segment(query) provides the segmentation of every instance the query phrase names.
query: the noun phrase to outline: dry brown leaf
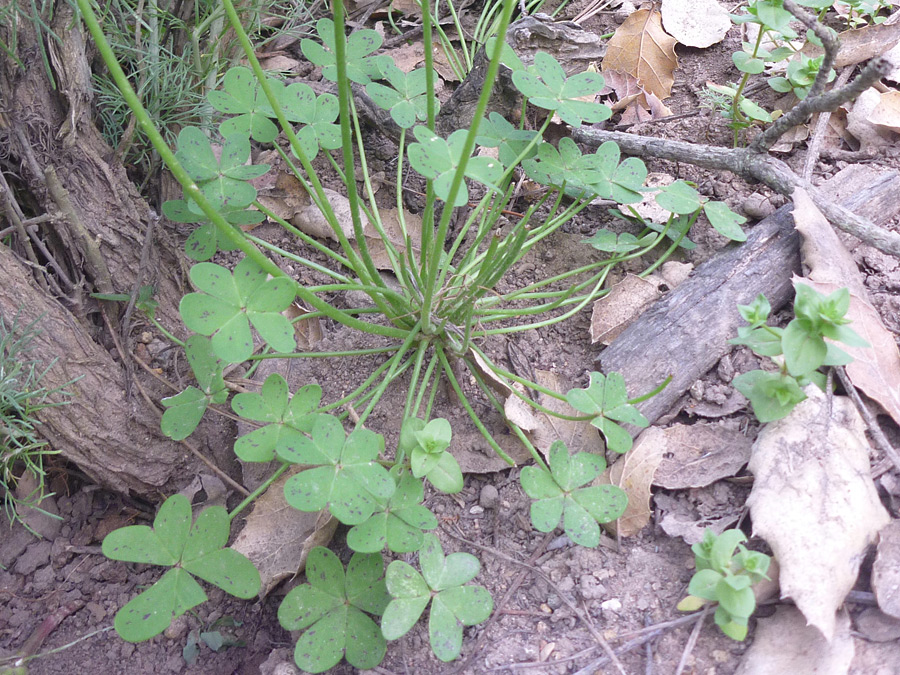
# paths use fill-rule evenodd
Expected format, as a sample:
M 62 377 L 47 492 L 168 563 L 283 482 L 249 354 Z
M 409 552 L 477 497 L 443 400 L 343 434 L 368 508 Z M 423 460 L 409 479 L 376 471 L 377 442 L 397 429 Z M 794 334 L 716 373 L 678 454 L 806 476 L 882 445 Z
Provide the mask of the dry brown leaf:
M 664 25 L 667 32 L 679 42 L 688 46 L 699 48 L 706 48 L 723 40 L 731 26 L 731 21 L 727 10 L 715 0 L 662 0 L 661 12 Z
M 709 485 L 721 479 L 733 476 L 749 461 L 752 443 L 746 435 L 737 429 L 729 429 L 721 425 L 698 423 L 691 425 L 676 424 L 663 430 L 659 440 L 663 454 L 663 458 L 654 478 L 654 485 L 670 489 L 700 488 Z
M 880 531 L 876 558 L 873 565 L 872 585 L 880 610 L 894 617 L 900 618 L 900 521 L 895 520 Z
M 672 111 L 663 104 L 657 96 L 643 89 L 635 77 L 627 73 L 616 70 L 604 71 L 608 86 L 616 93 L 617 101 L 610 106 L 613 111 L 624 110 L 620 119 L 620 124 L 630 124 L 657 119 L 671 115 Z
M 386 50 L 384 54 L 390 57 L 396 66 L 405 73 L 408 73 L 415 69 L 418 65 L 424 62 L 424 47 L 421 41 L 414 41 L 392 49 Z
M 890 129 L 873 123 L 869 118 L 881 101 L 881 94 L 875 88 L 870 88 L 862 93 L 855 101 L 847 116 L 847 129 L 859 142 L 861 151 L 871 151 L 887 145 L 893 145 L 896 141 L 896 137 Z
M 616 31 L 607 46 L 607 51 L 601 65 L 602 71 L 618 70 L 634 76 L 645 90 L 664 100 L 670 96 L 674 80 L 673 73 L 678 65 L 674 47 L 677 41 L 663 30 L 659 12 L 653 10 L 641 9 L 631 14 Z
M 590 330 L 592 343 L 600 342 L 607 346 L 653 302 L 661 296 L 660 288 L 662 280 L 657 277 L 646 279 L 629 274 L 611 288 L 609 294 L 595 301 L 593 305 Z
M 900 43 L 900 22 L 869 25 L 861 28 L 843 31 L 839 35 L 840 49 L 835 59 L 834 67 L 839 69 L 844 67 L 858 64 L 875 57 L 883 55 Z M 823 49 L 811 43 L 807 43 L 802 50 L 804 54 L 814 58 L 824 53 Z M 836 3 L 835 7 L 842 6 Z
M 652 512 L 650 501 L 652 483 L 663 456 L 663 445 L 660 441 L 661 428 L 651 427 L 640 435 L 631 450 L 617 461 L 597 480 L 595 484 L 611 483 L 620 487 L 628 497 L 628 504 L 624 513 L 618 520 L 602 525 L 610 532 L 623 537 L 634 536 L 649 523 Z
M 873 110 L 868 114 L 868 120 L 872 123 L 889 129 L 900 134 L 900 91 L 895 91 L 884 92 L 880 94 L 880 100 Z
M 813 626 L 808 626 L 802 613 L 792 606 L 780 604 L 772 617 L 758 619 L 752 644 L 742 657 L 741 663 L 735 675 L 770 675 L 791 673 L 795 675 L 838 675 L 848 673 L 854 656 L 854 645 L 850 630 L 850 619 L 846 611 L 842 611 L 838 617 L 834 639 L 828 642 Z
M 662 265 L 660 272 L 660 276 L 665 283 L 669 290 L 676 288 L 688 278 L 693 268 L 693 264 L 689 263 L 683 263 L 676 261 L 668 261 Z
M 388 239 L 393 245 L 398 254 L 403 256 L 406 250 L 406 245 L 396 208 L 379 210 L 382 222 L 382 226 Z M 370 254 L 376 267 L 383 270 L 392 268 L 385 244 L 374 227 L 366 221 L 363 231 Z M 418 260 L 419 256 L 418 244 L 421 234 L 421 216 L 404 211 L 404 219 L 407 233 L 412 240 L 414 256 Z
M 851 327 L 871 345 L 867 348 L 840 346 L 855 359 L 845 367 L 851 382 L 879 404 L 900 425 L 900 351 L 892 334 L 884 325 L 878 313 L 868 300 L 868 295 L 855 263 L 828 222 L 803 190 L 797 190 L 793 193 L 795 226 L 803 238 L 801 253 L 804 263 L 809 268 L 808 281 L 819 292 L 827 294 L 846 286 L 850 291 L 850 306 L 845 317 L 852 321 Z
M 287 472 L 274 483 L 256 500 L 244 526 L 231 548 L 247 556 L 259 571 L 261 579 L 260 597 L 267 595 L 279 582 L 296 574 L 304 568 L 309 551 L 316 546 L 325 545 L 331 540 L 338 523 L 327 510 L 316 512 L 301 512 L 288 505 L 284 497 L 284 486 L 289 477 L 299 472 L 297 468 Z
M 297 73 L 301 65 L 299 61 L 283 54 L 272 54 L 260 58 L 260 66 L 265 71 L 276 71 L 284 73 Z
M 851 401 L 844 397 L 832 397 L 830 420 L 824 393 L 810 385 L 805 391 L 808 397 L 785 418 L 765 426 L 756 440 L 749 466 L 756 478 L 748 501 L 756 534 L 766 539 L 780 563 L 782 596 L 791 597 L 810 623 L 830 641 L 836 636 L 836 612 L 854 585 L 866 549 L 881 528 L 890 520 L 870 477 L 868 444 L 863 423 Z
M 304 306 L 296 299 L 283 313 L 293 324 L 298 348 L 303 351 L 310 350 L 312 347 L 323 339 L 323 333 L 320 318 L 305 319 L 301 319 L 301 317 L 313 311 Z

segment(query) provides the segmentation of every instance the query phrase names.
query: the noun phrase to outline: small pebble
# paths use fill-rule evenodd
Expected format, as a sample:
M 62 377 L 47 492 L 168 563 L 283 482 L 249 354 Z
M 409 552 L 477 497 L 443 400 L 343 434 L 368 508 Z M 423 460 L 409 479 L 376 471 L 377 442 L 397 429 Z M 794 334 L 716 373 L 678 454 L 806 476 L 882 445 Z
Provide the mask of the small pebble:
M 479 502 L 480 506 L 486 509 L 492 509 L 497 508 L 499 501 L 499 493 L 496 487 L 491 484 L 485 484 L 480 491 Z
M 474 505 L 469 509 L 469 513 L 472 515 L 479 515 L 483 514 L 485 510 L 484 507 L 478 505 Z
M 601 609 L 606 611 L 617 612 L 622 609 L 622 602 L 616 598 L 612 598 L 614 599 L 607 600 L 601 603 Z

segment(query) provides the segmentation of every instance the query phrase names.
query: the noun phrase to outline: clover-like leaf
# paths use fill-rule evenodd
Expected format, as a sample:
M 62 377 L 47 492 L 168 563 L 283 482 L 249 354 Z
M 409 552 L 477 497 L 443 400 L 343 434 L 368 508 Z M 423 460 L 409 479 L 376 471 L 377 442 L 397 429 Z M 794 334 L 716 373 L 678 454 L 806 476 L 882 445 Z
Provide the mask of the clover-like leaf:
M 306 630 L 297 642 L 294 655 L 296 665 L 305 672 L 320 673 L 332 668 L 344 657 L 353 666 L 359 669 L 372 669 L 380 663 L 386 651 L 386 644 L 379 627 L 368 614 L 381 614 L 388 601 L 384 579 L 383 561 L 379 554 L 354 554 L 345 572 L 337 556 L 326 548 L 316 547 L 310 551 L 306 566 L 306 575 L 309 583 L 294 588 L 285 597 L 278 609 L 278 620 L 286 630 Z
M 334 95 L 326 93 L 316 96 L 311 87 L 303 83 L 294 83 L 287 87 L 280 96 L 280 102 L 287 120 L 300 123 L 304 126 L 297 129 L 296 134 L 307 159 L 311 160 L 315 158 L 320 148 L 333 150 L 341 147 L 340 127 L 334 123 L 339 113 L 339 101 Z
M 537 134 L 534 130 L 518 129 L 497 112 L 491 112 L 487 118 L 483 119 L 478 129 L 479 134 L 476 139 L 477 143 L 486 147 L 498 147 L 498 159 L 506 167 L 513 165 L 528 145 Z M 533 157 L 537 152 L 537 148 L 532 148 L 523 159 Z
M 381 77 L 381 72 L 377 58 L 368 56 L 382 46 L 383 38 L 379 33 L 370 29 L 355 30 L 347 39 L 342 34 L 338 38 L 346 40 L 346 66 L 348 79 L 359 84 L 366 84 Z M 322 18 L 315 25 L 322 44 L 310 39 L 301 39 L 301 51 L 311 63 L 322 67 L 322 76 L 333 82 L 337 82 L 337 70 L 335 62 L 335 42 L 336 36 L 335 25 L 332 19 Z
M 386 578 L 387 588 L 392 599 L 385 610 L 382 620 L 382 632 L 387 639 L 397 639 L 407 633 L 418 620 L 430 601 L 429 633 L 432 649 L 437 657 L 445 662 L 453 660 L 459 655 L 462 641 L 462 627 L 479 623 L 487 619 L 494 606 L 490 595 L 482 586 L 464 586 L 480 571 L 480 564 L 475 557 L 465 553 L 454 553 L 445 557 L 437 537 L 426 533 L 424 545 L 418 552 L 422 575 L 404 561 L 394 561 L 388 567 Z
M 419 549 L 423 542 L 423 531 L 437 528 L 437 521 L 433 513 L 421 504 L 424 497 L 423 481 L 407 474 L 400 478 L 394 493 L 387 501 L 379 505 L 371 517 L 364 522 L 351 528 L 347 535 L 347 543 L 355 551 L 372 553 L 379 552 L 386 546 L 392 551 L 398 553 L 412 552 Z
M 599 251 L 617 254 L 625 254 L 637 249 L 650 245 L 656 239 L 656 235 L 650 233 L 639 239 L 634 235 L 626 232 L 622 233 L 616 233 L 612 231 L 604 229 L 599 229 L 591 237 L 580 241 L 592 246 Z
M 709 201 L 704 204 L 704 211 L 710 223 L 716 231 L 730 240 L 741 242 L 746 241 L 746 235 L 740 226 L 746 222 L 746 218 L 732 211 L 724 202 L 716 201 Z
M 622 454 L 631 448 L 632 440 L 627 431 L 615 422 L 622 422 L 643 428 L 649 426 L 649 422 L 628 400 L 624 379 L 621 374 L 613 372 L 606 376 L 598 372 L 591 372 L 590 383 L 587 389 L 573 389 L 568 392 L 566 397 L 569 404 L 577 410 L 591 416 L 591 424 L 600 430 L 606 440 L 608 448 Z
M 544 52 L 536 52 L 533 66 L 526 71 L 513 71 L 513 82 L 522 94 L 533 104 L 542 108 L 555 111 L 564 122 L 573 126 L 579 126 L 584 122 L 596 123 L 608 120 L 612 112 L 609 107 L 595 102 L 581 100 L 586 96 L 594 95 L 605 87 L 605 81 L 602 75 L 596 72 L 582 72 L 567 78 L 564 71 L 555 58 Z
M 186 127 L 178 134 L 176 157 L 196 182 L 208 200 L 217 208 L 241 209 L 252 203 L 256 197 L 256 189 L 247 181 L 262 175 L 268 171 L 269 165 L 251 165 L 245 164 L 250 156 L 250 143 L 246 134 L 237 131 L 225 137 L 218 159 L 208 139 L 201 130 L 195 127 Z
M 314 413 L 321 399 L 322 391 L 318 384 L 302 386 L 289 400 L 288 384 L 280 374 L 272 374 L 265 381 L 259 394 L 251 393 L 239 393 L 232 400 L 232 410 L 241 417 L 268 424 L 238 438 L 234 448 L 236 455 L 244 462 L 267 462 L 273 460 L 276 453 L 286 461 L 303 464 L 314 464 L 323 462 L 323 457 L 316 448 L 314 442 L 305 434 L 312 430 L 315 419 Z M 343 431 L 338 422 L 338 430 L 343 442 Z
M 411 128 L 417 121 L 425 121 L 427 117 L 426 94 L 426 69 L 417 69 L 407 74 L 391 62 L 382 65 L 382 73 L 391 86 L 389 87 L 379 83 L 369 83 L 366 87 L 366 91 L 375 103 L 384 109 L 390 111 L 391 116 L 398 125 L 403 128 Z
M 196 429 L 210 403 L 220 404 L 227 400 L 228 392 L 224 382 L 222 365 L 213 351 L 209 339 L 198 335 L 192 335 L 185 343 L 185 353 L 197 380 L 201 388 L 190 386 L 185 390 L 174 396 L 162 399 L 162 404 L 168 409 L 162 414 L 161 429 L 165 435 L 175 440 L 184 440 Z
M 587 547 L 596 547 L 600 540 L 600 531 L 598 523 L 610 522 L 621 516 L 627 504 L 627 497 L 621 489 L 612 485 L 588 486 L 606 467 L 605 460 L 598 455 L 581 452 L 571 457 L 563 441 L 556 441 L 551 446 L 549 456 L 549 471 L 541 467 L 531 466 L 523 468 L 520 478 L 523 490 L 534 500 L 531 506 L 532 523 L 538 531 L 549 532 L 559 526 L 561 518 L 566 533 L 573 541 Z
M 700 196 L 697 190 L 684 181 L 678 180 L 668 185 L 661 187 L 655 196 L 655 200 L 659 206 L 666 210 L 680 215 L 691 214 L 698 210 L 702 204 Z
M 189 235 L 185 243 L 185 253 L 191 259 L 199 262 L 209 260 L 219 250 L 225 251 L 236 250 L 236 245 L 211 222 L 193 201 L 179 200 L 168 200 L 162 204 L 163 213 L 170 221 L 182 223 L 197 223 L 198 227 Z M 233 227 L 260 223 L 265 217 L 261 211 L 244 208 L 223 208 L 218 211 Z
M 241 65 L 228 69 L 223 80 L 223 90 L 212 90 L 207 95 L 208 102 L 218 111 L 235 116 L 222 123 L 219 129 L 223 137 L 237 132 L 245 135 L 249 134 L 253 139 L 263 143 L 273 142 L 279 130 L 271 120 L 275 115 L 259 82 L 251 70 Z M 277 97 L 284 88 L 283 83 L 275 78 L 268 78 L 268 83 Z
M 732 380 L 735 388 L 749 400 L 755 415 L 760 422 L 767 423 L 786 417 L 796 405 L 806 399 L 804 392 L 795 378 L 785 373 L 771 373 L 760 370 L 754 370 L 739 375 Z
M 252 563 L 238 552 L 225 548 L 231 524 L 224 508 L 216 506 L 205 509 L 192 526 L 190 501 L 182 495 L 176 494 L 166 500 L 159 509 L 152 529 L 146 526 L 131 526 L 115 530 L 105 537 L 102 546 L 104 555 L 111 559 L 178 567 L 168 571 L 152 586 L 121 608 L 115 618 L 115 628 L 123 639 L 134 642 L 147 640 L 165 630 L 174 619 L 207 599 L 205 592 L 193 578 L 193 574 L 237 597 L 248 598 L 258 594 L 261 578 Z
M 296 282 L 286 277 L 268 279 L 266 274 L 251 258 L 244 258 L 235 268 L 234 273 L 216 264 L 205 262 L 193 266 L 190 273 L 191 279 L 200 292 L 191 293 L 183 297 L 179 308 L 183 321 L 188 328 L 202 335 L 212 335 L 212 346 L 217 356 L 230 363 L 238 363 L 248 358 L 253 351 L 250 323 L 276 351 L 292 351 L 296 345 L 293 327 L 288 319 L 281 314 L 292 302 L 296 294 Z
M 285 499 L 292 506 L 302 511 L 317 511 L 327 507 L 338 520 L 349 525 L 358 525 L 369 519 L 377 508 L 379 499 L 384 500 L 390 498 L 396 488 L 395 483 L 386 469 L 378 463 L 377 458 L 384 448 L 384 437 L 365 429 L 357 429 L 344 439 L 342 429 L 338 435 L 339 422 L 331 416 L 319 415 L 312 429 L 312 441 L 322 454 L 322 465 L 302 472 L 291 477 L 284 486 Z
M 462 159 L 462 151 L 468 131 L 461 129 L 454 132 L 445 140 L 424 126 L 416 126 L 412 131 L 418 142 L 410 144 L 407 152 L 411 166 L 420 174 L 433 181 L 435 194 L 444 201 L 448 199 L 452 180 Z M 467 158 L 465 176 L 480 182 L 493 190 L 497 189 L 494 183 L 503 173 L 503 167 L 499 161 L 487 156 L 477 156 Z M 451 207 L 463 206 L 468 200 L 468 190 L 463 180 Z

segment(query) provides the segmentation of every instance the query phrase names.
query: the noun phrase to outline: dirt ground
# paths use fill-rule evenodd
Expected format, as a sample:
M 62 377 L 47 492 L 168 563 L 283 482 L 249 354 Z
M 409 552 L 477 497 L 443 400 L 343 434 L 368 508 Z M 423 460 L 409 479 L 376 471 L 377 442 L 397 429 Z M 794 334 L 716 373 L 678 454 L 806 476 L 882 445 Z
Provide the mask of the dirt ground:
M 693 573 L 693 556 L 685 540 L 667 535 L 659 523 L 663 513 L 679 512 L 697 524 L 738 520 L 750 487 L 746 478 L 722 481 L 705 488 L 677 491 L 655 490 L 655 519 L 636 536 L 618 541 L 608 537 L 597 550 L 574 546 L 558 532 L 545 535 L 531 528 L 527 500 L 517 481 L 518 469 L 503 470 L 486 455 L 478 433 L 467 433 L 466 413 L 443 398 L 434 415 L 450 418 L 457 437 L 454 448 L 475 463 L 483 456 L 481 472 L 467 475 L 465 489 L 458 495 L 427 494 L 427 503 L 439 518 L 438 534 L 446 551 L 467 551 L 479 557 L 483 568 L 477 580 L 491 591 L 497 612 L 487 623 L 465 630 L 462 659 L 443 665 L 429 652 L 427 630 L 421 623 L 397 643 L 389 644 L 387 657 L 374 673 L 614 673 L 602 645 L 634 647 L 619 657 L 627 674 L 674 674 L 698 621 L 675 610 Z M 59 463 L 52 482 L 63 527 L 52 541 L 35 539 L 19 526 L 0 525 L 0 655 L 17 652 L 45 620 L 61 619 L 37 651 L 45 655 L 27 664 L 31 675 L 179 673 L 205 675 L 294 674 L 292 636 L 277 624 L 277 604 L 293 583 L 284 584 L 261 601 L 240 601 L 206 586 L 210 600 L 184 616 L 162 635 L 137 646 L 122 641 L 111 628 L 115 612 L 161 574 L 157 568 L 107 560 L 99 551 L 103 536 L 117 526 L 150 521 L 156 506 L 100 490 L 72 467 Z M 731 133 L 721 120 L 699 107 L 698 84 L 708 80 L 723 83 L 736 78 L 730 55 L 740 40 L 733 29 L 724 43 L 706 50 L 677 47 L 681 63 L 669 108 L 675 113 L 695 113 L 671 122 L 642 124 L 639 133 L 729 145 Z M 575 386 L 585 386 L 600 346 L 589 343 L 589 309 L 562 325 L 518 334 L 512 340 L 534 369 L 552 370 Z M 524 260 L 507 282 L 511 288 L 560 271 L 593 254 L 580 240 L 614 221 L 599 209 L 592 209 Z M 783 203 L 781 198 L 730 176 L 663 161 L 648 163 L 650 169 L 695 181 L 702 192 L 752 216 L 761 216 Z M 861 246 L 855 253 L 885 324 L 900 338 L 900 262 Z M 748 643 L 730 641 L 708 620 L 700 628 L 686 661 L 685 673 L 728 675 L 735 672 Z M 367 364 L 347 359 L 336 361 L 311 360 L 291 367 L 289 384 L 318 382 L 333 400 L 354 387 Z M 895 640 L 879 643 L 858 638 L 854 673 L 900 674 L 900 648 Z M 693 408 L 729 397 L 731 384 L 714 368 L 691 393 Z M 236 428 L 218 417 L 200 428 L 213 455 L 227 459 Z M 395 397 L 405 395 L 398 385 L 366 426 L 386 436 L 388 448 L 396 439 Z M 727 242 L 701 223 L 691 236 L 699 247 L 680 259 L 698 264 Z M 216 652 L 203 643 L 190 665 L 183 655 L 189 636 L 215 630 L 235 643 Z M 153 366 L 169 372 L 178 368 L 158 335 L 146 347 Z M 751 439 L 759 427 L 742 408 L 723 417 L 719 423 L 742 429 Z M 321 349 L 352 343 L 355 337 L 327 323 Z M 275 227 L 263 226 L 254 233 L 275 243 L 300 249 Z M 502 446 L 514 440 L 484 404 L 482 411 Z M 822 180 L 846 165 L 846 161 L 824 158 L 814 179 Z M 584 26 L 600 34 L 615 27 L 610 13 Z M 332 545 L 346 562 L 345 529 L 339 527 Z M 485 347 L 503 359 L 508 346 L 499 338 Z M 694 423 L 698 418 L 681 411 L 667 422 Z M 803 151 L 785 157 L 793 166 L 802 163 Z M 853 603 L 850 614 L 856 619 L 867 606 Z M 212 495 L 202 490 L 193 497 L 196 506 Z M 240 467 L 231 455 L 229 471 L 240 478 Z M 858 588 L 868 591 L 865 563 Z M 899 168 L 895 158 L 881 161 L 885 168 Z M 335 673 L 354 672 L 345 663 Z M 773 609 L 763 606 L 756 616 L 764 616 Z

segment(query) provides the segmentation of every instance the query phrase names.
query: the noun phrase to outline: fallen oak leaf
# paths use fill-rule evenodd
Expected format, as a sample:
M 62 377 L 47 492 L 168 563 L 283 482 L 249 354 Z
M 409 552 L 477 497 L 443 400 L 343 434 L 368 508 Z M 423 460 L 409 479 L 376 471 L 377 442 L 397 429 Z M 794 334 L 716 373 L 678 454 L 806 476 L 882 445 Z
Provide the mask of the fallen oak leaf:
M 618 536 L 626 537 L 635 535 L 649 523 L 652 514 L 651 503 L 651 487 L 655 475 L 662 460 L 665 444 L 662 440 L 663 430 L 655 427 L 649 429 L 641 434 L 631 449 L 594 482 L 594 484 L 611 484 L 621 488 L 626 493 L 628 500 L 625 511 L 619 519 L 603 524 L 604 528 Z
M 601 64 L 602 71 L 617 70 L 627 73 L 635 77 L 644 89 L 663 100 L 669 97 L 674 83 L 673 73 L 678 64 L 674 48 L 677 41 L 663 30 L 660 12 L 653 10 L 641 9 L 631 14 L 616 31 L 607 46 L 607 52 Z

